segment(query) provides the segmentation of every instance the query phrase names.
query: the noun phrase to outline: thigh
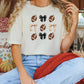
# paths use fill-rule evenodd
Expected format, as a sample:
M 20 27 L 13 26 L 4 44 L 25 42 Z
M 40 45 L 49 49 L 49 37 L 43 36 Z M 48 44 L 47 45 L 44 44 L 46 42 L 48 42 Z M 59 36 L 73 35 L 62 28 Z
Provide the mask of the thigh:
M 0 76 L 0 84 L 10 84 L 8 82 L 12 81 L 13 80 L 19 79 L 19 74 L 17 68 L 14 69 L 1 75 Z
M 60 84 L 68 84 L 66 83 L 70 84 L 74 84 L 81 80 L 83 77 L 84 79 L 84 58 L 79 58 L 81 57 L 77 58 L 76 58 L 65 62 L 61 64 L 51 73 L 44 77 L 34 81 L 37 81 L 37 84 L 55 84 L 53 83 Z
M 20 80 L 19 73 L 17 67 L 16 68 L 12 70 L 1 75 L 0 76 L 0 84 L 20 84 Z M 33 78 L 34 73 L 35 71 L 34 67 L 30 66 L 29 67 L 27 63 L 26 66 L 23 62 L 24 67 L 28 74 L 29 75 Z

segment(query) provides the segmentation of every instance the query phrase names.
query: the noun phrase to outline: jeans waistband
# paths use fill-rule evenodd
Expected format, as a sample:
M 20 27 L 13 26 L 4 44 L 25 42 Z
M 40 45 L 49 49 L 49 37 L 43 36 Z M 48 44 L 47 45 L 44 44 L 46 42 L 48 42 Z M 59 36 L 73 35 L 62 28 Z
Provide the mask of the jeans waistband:
M 48 56 L 53 57 L 55 55 L 38 55 L 40 54 L 36 55 L 28 55 L 22 54 L 22 56 Z
M 26 55 L 22 54 L 22 59 L 25 59 L 27 57 L 33 59 L 33 58 L 37 58 L 38 60 L 38 58 L 43 59 L 48 59 L 53 57 L 53 55 Z

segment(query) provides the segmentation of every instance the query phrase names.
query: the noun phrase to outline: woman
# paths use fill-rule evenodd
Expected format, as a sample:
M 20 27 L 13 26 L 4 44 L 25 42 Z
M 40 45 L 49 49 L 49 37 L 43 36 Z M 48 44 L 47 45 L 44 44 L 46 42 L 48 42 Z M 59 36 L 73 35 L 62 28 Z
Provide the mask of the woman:
M 43 64 L 50 58 L 62 52 L 63 53 L 68 52 L 69 49 L 74 39 L 77 26 L 78 22 L 78 8 L 73 4 L 72 3 L 60 0 L 34 0 L 30 1 L 24 0 L 20 0 L 17 4 L 13 13 L 11 14 L 9 24 L 9 30 L 8 43 L 12 44 L 12 55 L 17 68 L 14 69 L 0 76 L 0 84 L 36 84 L 54 84 L 52 83 L 61 84 L 74 84 L 83 78 L 84 68 L 82 67 L 80 67 L 84 65 L 84 59 L 80 57 L 78 58 L 73 59 L 69 61 L 67 61 L 59 65 L 53 72 L 46 76 L 40 79 L 36 80 L 34 80 L 33 75 L 34 77 L 35 70 Z

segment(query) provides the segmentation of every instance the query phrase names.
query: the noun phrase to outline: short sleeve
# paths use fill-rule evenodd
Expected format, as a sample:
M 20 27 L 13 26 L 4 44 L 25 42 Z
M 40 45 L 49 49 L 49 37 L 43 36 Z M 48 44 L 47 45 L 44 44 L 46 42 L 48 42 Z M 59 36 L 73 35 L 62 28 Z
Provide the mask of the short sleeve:
M 10 44 L 21 44 L 22 40 L 22 14 L 21 11 L 17 17 L 16 17 L 15 21 L 12 26 L 12 29 L 11 27 L 8 33 L 7 43 L 8 42 Z
M 65 39 L 64 38 L 68 33 L 64 25 L 64 22 L 62 25 L 61 37 L 61 39 Z

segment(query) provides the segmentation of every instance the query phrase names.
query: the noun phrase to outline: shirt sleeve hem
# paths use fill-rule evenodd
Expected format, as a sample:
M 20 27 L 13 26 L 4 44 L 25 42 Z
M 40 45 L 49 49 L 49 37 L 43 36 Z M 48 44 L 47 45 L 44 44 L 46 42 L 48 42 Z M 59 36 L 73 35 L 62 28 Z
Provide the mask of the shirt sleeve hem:
M 21 44 L 21 42 L 13 41 L 7 41 L 7 43 L 12 44 Z

